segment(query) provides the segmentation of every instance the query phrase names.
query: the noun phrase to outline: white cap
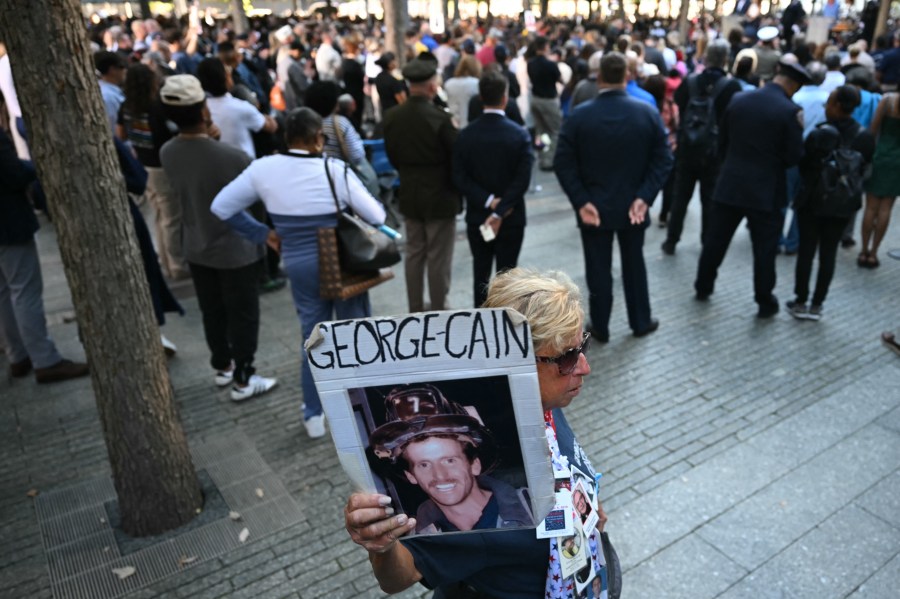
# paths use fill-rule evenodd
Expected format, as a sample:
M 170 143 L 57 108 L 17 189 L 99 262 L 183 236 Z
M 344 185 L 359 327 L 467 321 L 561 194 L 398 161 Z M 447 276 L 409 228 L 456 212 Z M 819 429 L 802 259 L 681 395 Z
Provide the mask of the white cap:
M 767 26 L 758 30 L 757 35 L 758 39 L 765 42 L 773 40 L 779 36 L 779 31 L 777 27 L 773 26 Z

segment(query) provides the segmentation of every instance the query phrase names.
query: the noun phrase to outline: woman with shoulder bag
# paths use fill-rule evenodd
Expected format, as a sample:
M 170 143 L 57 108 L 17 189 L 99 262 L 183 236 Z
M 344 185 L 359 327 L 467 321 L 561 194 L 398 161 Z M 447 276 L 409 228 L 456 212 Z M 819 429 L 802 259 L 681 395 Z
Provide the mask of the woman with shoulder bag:
M 301 324 L 304 339 L 308 338 L 317 322 L 372 316 L 367 292 L 344 300 L 327 300 L 320 297 L 317 235 L 320 228 L 336 226 L 336 201 L 342 211 L 349 207 L 362 219 L 374 225 L 384 224 L 385 212 L 381 204 L 371 196 L 353 172 L 345 173 L 341 162 L 326 160 L 322 154 L 325 138 L 321 116 L 305 106 L 289 112 L 285 124 L 288 153 L 259 158 L 216 196 L 211 207 L 211 211 L 248 239 L 280 247 L 285 270 L 290 281 L 294 301 Z M 324 416 L 305 353 L 302 358 L 301 379 L 304 403 L 304 425 L 311 438 L 325 436 Z M 264 203 L 275 227 L 273 232 L 247 214 L 246 209 L 259 199 Z

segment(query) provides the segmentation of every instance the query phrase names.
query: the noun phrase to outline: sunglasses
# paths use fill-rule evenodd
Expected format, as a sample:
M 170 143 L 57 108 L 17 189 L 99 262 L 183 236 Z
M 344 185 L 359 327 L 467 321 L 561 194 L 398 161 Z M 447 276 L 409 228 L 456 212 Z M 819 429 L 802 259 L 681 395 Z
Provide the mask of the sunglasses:
M 590 345 L 590 333 L 586 331 L 583 335 L 583 339 L 580 345 L 574 348 L 569 349 L 557 356 L 551 357 L 536 356 L 536 361 L 546 363 L 556 363 L 560 375 L 568 375 L 572 373 L 577 366 L 580 355 L 588 350 Z

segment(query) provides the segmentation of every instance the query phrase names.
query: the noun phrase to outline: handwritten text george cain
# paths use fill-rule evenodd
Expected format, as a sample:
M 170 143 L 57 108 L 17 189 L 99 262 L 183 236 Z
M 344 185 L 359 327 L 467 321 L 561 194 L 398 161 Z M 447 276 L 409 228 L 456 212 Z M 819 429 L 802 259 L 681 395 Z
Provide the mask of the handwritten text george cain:
M 479 310 L 422 314 L 380 319 L 376 318 L 320 324 L 318 333 L 331 343 L 318 344 L 309 350 L 309 359 L 312 366 L 318 369 L 352 368 L 364 365 L 427 358 L 486 359 L 506 357 L 513 353 L 521 353 L 522 358 L 527 358 L 531 351 L 529 330 L 525 319 L 512 317 L 505 310 Z

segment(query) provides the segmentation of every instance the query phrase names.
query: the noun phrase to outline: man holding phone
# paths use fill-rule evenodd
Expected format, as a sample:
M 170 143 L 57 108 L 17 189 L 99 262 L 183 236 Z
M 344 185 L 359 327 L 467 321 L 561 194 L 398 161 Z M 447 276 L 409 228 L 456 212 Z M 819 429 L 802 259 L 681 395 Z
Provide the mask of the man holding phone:
M 501 71 L 487 71 L 479 81 L 479 93 L 484 105 L 484 113 L 461 131 L 454 146 L 453 175 L 454 184 L 465 195 L 467 234 L 470 248 L 473 256 L 474 306 L 478 307 L 484 302 L 494 263 L 498 272 L 515 267 L 523 241 L 526 222 L 524 195 L 528 188 L 534 159 L 527 131 L 507 117 L 504 110 L 508 100 L 508 79 Z

